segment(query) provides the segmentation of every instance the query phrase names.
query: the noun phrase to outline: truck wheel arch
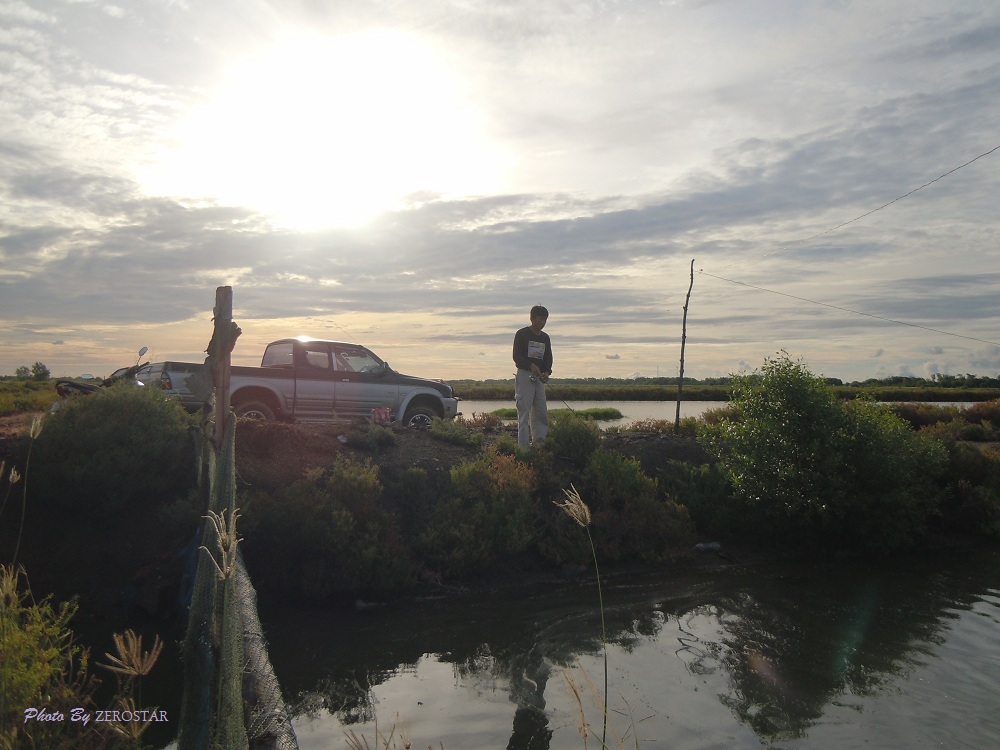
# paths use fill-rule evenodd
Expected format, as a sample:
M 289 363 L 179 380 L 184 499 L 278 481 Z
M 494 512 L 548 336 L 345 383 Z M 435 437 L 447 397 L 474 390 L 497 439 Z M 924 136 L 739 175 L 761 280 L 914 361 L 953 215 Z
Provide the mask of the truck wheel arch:
M 433 418 L 441 418 L 444 412 L 439 403 L 431 396 L 416 396 L 406 405 L 402 421 L 403 426 L 407 427 L 428 428 Z
M 243 388 L 232 394 L 231 403 L 237 417 L 262 420 L 263 421 L 274 421 L 281 418 L 282 413 L 274 396 L 270 391 L 260 388 Z

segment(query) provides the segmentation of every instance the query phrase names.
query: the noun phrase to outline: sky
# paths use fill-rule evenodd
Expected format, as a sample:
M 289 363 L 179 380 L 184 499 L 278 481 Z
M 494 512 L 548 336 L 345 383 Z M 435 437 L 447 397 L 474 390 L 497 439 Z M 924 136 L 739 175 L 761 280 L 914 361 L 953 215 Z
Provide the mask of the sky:
M 154 360 L 201 361 L 210 337 L 217 286 L 232 286 L 235 319 L 243 331 L 233 354 L 234 364 L 257 364 L 267 341 L 297 335 L 363 343 L 401 372 L 443 379 L 512 377 L 511 341 L 534 303 L 548 306 L 556 377 L 677 376 L 685 330 L 684 375 L 699 379 L 755 369 L 782 350 L 817 374 L 847 381 L 896 375 L 998 374 L 1000 364 L 1000 2 L 927 0 L 337 0 L 0 0 L 0 376 L 41 360 L 54 375 L 109 374 L 147 345 Z

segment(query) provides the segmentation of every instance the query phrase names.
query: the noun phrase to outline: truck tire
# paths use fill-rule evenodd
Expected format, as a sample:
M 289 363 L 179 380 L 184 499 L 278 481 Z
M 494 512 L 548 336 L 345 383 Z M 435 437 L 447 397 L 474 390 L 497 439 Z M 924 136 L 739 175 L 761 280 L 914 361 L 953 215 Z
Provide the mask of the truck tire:
M 235 414 L 238 418 L 259 420 L 262 421 L 275 421 L 276 417 L 275 413 L 272 407 L 263 401 L 255 400 L 249 400 L 240 403 L 235 409 Z
M 431 407 L 417 405 L 409 408 L 404 416 L 403 423 L 405 427 L 425 430 L 430 428 L 431 420 L 439 416 Z

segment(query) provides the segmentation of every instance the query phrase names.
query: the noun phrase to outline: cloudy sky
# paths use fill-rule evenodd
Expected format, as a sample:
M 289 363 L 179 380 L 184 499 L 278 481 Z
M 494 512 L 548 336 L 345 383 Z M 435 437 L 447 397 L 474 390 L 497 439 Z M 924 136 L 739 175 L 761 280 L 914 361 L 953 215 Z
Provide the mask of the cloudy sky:
M 1000 76 L 1000 3 L 990 0 L 419 0 L 0 0 L 0 375 L 40 359 L 56 374 L 109 373 L 146 344 L 156 359 L 199 360 L 210 337 L 216 286 L 233 286 L 234 316 L 243 330 L 233 361 L 253 365 L 271 339 L 301 334 L 364 343 L 404 372 L 445 378 L 510 376 L 510 340 L 535 302 L 549 306 L 557 377 L 676 375 L 692 259 L 695 270 L 688 314 L 685 375 L 700 378 L 754 368 L 782 348 L 820 374 L 849 380 L 900 374 L 1000 372 Z

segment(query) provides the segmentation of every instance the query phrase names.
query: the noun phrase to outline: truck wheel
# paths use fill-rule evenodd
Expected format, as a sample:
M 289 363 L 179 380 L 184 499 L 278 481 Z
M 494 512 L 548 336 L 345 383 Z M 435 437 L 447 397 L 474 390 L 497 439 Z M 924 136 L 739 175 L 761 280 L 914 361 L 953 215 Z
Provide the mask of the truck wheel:
M 425 430 L 430 428 L 432 419 L 438 416 L 434 410 L 425 406 L 414 406 L 407 410 L 403 422 L 405 427 Z
M 276 417 L 273 408 L 264 402 L 255 400 L 250 400 L 241 403 L 235 407 L 235 414 L 238 418 L 251 419 L 265 421 L 274 421 Z

